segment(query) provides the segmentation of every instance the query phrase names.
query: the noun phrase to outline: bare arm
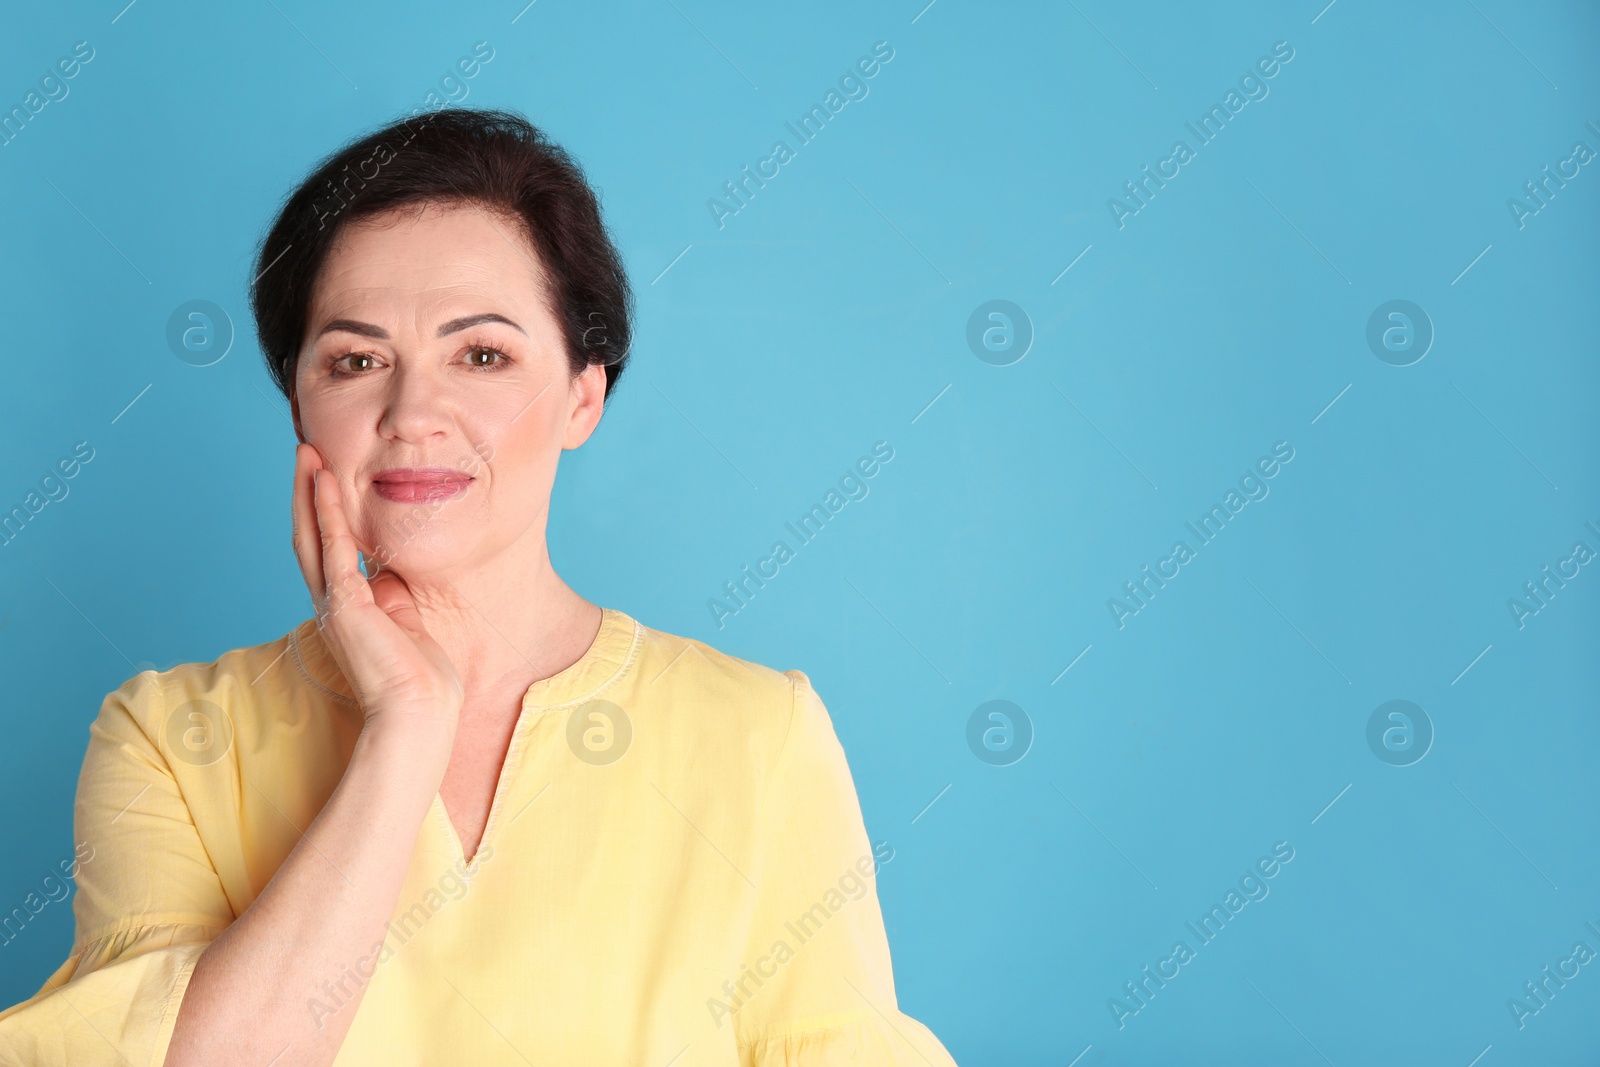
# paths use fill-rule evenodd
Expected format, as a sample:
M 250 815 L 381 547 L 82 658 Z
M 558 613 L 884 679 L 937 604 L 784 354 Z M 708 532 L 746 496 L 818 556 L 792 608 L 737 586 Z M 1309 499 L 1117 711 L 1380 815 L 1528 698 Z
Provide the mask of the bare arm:
M 166 1067 L 225 1063 L 331 1065 L 344 1039 L 366 986 L 365 977 L 352 981 L 347 975 L 371 976 L 422 822 L 443 774 L 449 748 L 427 734 L 365 729 L 342 778 L 323 809 L 255 902 L 206 949 L 195 967 L 176 1021 Z
M 402 579 L 388 571 L 369 580 L 362 575 L 336 484 L 312 446 L 300 445 L 297 454 L 294 498 L 295 548 L 324 633 L 367 717 L 343 776 L 324 807 L 256 900 L 203 952 L 190 978 L 165 1059 L 166 1067 L 196 1067 L 224 1062 L 325 1067 L 332 1063 L 346 1036 L 367 983 L 347 975 L 370 976 L 409 863 L 417 835 L 449 762 L 462 695 L 459 679 L 440 647 L 428 636 Z

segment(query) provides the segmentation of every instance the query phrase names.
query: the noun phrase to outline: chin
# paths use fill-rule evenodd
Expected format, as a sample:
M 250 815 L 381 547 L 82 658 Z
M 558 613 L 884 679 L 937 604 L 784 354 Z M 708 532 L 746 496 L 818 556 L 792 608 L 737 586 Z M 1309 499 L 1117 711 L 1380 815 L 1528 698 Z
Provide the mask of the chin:
M 363 547 L 364 556 L 403 576 L 419 576 L 448 570 L 464 561 L 469 555 L 468 547 L 454 531 L 441 527 L 422 531 L 398 528 L 384 531 L 371 541 L 363 540 L 363 545 L 371 543 L 376 546 L 370 551 Z
M 465 561 L 465 555 L 454 553 L 447 555 L 437 553 L 402 551 L 388 557 L 380 556 L 374 557 L 384 571 L 391 571 L 410 584 L 426 580 L 432 576 L 450 573 Z

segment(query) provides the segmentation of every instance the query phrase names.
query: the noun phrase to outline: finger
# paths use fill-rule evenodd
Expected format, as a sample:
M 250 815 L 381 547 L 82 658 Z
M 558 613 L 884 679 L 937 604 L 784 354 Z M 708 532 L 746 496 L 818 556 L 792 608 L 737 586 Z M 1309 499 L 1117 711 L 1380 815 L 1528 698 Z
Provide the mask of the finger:
M 348 606 L 372 602 L 372 593 L 368 581 L 359 569 L 359 549 L 348 523 L 338 479 L 331 470 L 314 471 L 313 491 L 321 543 L 321 564 L 326 583 L 326 593 L 330 614 Z
M 320 457 L 315 448 L 308 444 L 299 444 L 296 449 L 291 502 L 293 548 L 315 610 L 320 610 L 326 587 L 322 564 L 321 542 L 313 495 L 313 480 L 317 469 L 321 466 Z
M 427 635 L 427 631 L 408 586 L 400 576 L 391 570 L 381 570 L 369 582 L 375 603 L 406 633 L 413 638 Z

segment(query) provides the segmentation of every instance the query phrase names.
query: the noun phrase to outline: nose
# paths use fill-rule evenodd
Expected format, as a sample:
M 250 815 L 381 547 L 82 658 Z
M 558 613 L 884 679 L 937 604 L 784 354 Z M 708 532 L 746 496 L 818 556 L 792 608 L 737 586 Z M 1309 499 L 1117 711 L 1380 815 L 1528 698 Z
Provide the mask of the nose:
M 430 367 L 419 361 L 400 360 L 391 378 L 378 431 L 381 436 L 411 443 L 421 443 L 434 436 L 446 436 L 452 424 L 446 401 L 444 384 Z

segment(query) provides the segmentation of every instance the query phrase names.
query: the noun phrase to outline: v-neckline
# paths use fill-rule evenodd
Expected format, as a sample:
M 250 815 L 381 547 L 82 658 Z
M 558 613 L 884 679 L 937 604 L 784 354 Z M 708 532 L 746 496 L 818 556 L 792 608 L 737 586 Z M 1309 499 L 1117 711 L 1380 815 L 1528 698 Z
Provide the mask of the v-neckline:
M 464 842 L 443 798 L 443 784 L 434 794 L 432 807 L 437 809 L 440 819 L 446 830 L 456 867 L 464 871 L 475 871 L 501 804 L 501 799 L 517 769 L 516 758 L 526 722 L 529 718 L 530 705 L 525 695 L 499 763 L 494 791 L 472 856 L 469 861 L 465 854 Z
M 501 801 L 501 796 L 509 776 L 507 772 L 511 763 L 509 749 L 507 759 L 502 766 L 494 797 L 481 835 L 470 861 L 465 856 L 465 850 L 459 833 L 442 798 L 442 793 L 436 792 L 433 799 L 433 807 L 444 829 L 455 862 L 453 866 L 465 875 L 476 873 L 486 845 L 491 845 L 489 838 Z
M 602 619 L 589 648 L 574 662 L 556 674 L 533 682 L 524 694 L 498 774 L 488 814 L 472 857 L 466 857 L 464 846 L 440 790 L 436 790 L 431 805 L 443 827 L 455 865 L 467 878 L 476 873 L 497 826 L 505 798 L 520 766 L 520 754 L 528 724 L 543 713 L 587 700 L 593 693 L 621 673 L 632 662 L 640 635 L 637 622 L 618 610 L 602 607 Z M 588 686 L 587 694 L 575 691 L 579 686 Z

